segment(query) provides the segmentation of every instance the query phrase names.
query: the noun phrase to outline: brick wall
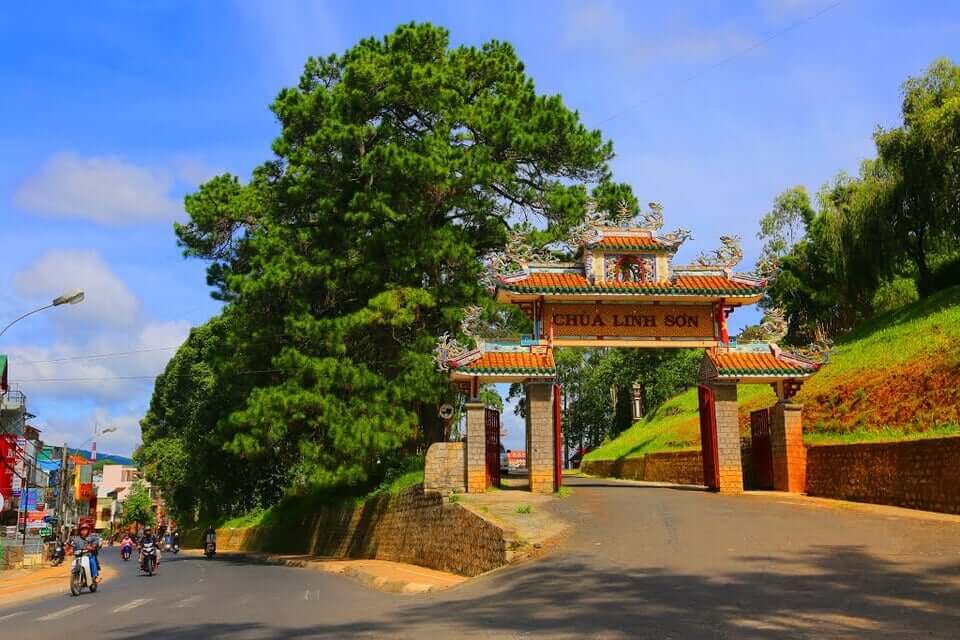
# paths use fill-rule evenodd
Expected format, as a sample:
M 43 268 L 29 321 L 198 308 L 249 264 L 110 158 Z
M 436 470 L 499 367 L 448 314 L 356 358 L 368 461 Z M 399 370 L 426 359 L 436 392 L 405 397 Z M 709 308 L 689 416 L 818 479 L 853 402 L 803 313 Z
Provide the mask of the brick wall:
M 724 384 L 719 383 L 710 385 L 715 395 L 715 414 L 717 433 L 719 477 L 719 491 L 725 493 L 739 493 L 743 491 L 743 474 L 741 456 L 741 444 L 736 384 Z
M 317 555 L 338 558 L 371 558 L 404 562 L 472 577 L 507 563 L 507 545 L 503 530 L 457 504 L 444 503 L 440 494 L 424 491 L 422 486 L 416 486 L 398 495 L 376 498 L 362 505 L 324 508 L 295 526 L 288 523 L 274 527 L 257 527 L 218 530 L 218 548 L 224 551 L 243 551 Z
M 807 448 L 806 489 L 809 495 L 960 514 L 960 436 L 906 442 L 811 446 Z
M 701 452 L 697 450 L 653 453 L 641 457 L 622 460 L 584 461 L 581 468 L 585 473 L 596 476 L 649 481 L 703 485 L 703 472 Z
M 424 486 L 427 491 L 437 491 L 445 494 L 453 492 L 464 492 L 466 488 L 466 445 L 462 442 L 439 442 L 431 445 L 426 454 L 424 478 Z
M 531 491 L 539 493 L 552 493 L 554 489 L 554 468 L 555 464 L 554 447 L 554 425 L 553 420 L 552 383 L 534 383 L 526 385 L 527 427 L 527 465 Z

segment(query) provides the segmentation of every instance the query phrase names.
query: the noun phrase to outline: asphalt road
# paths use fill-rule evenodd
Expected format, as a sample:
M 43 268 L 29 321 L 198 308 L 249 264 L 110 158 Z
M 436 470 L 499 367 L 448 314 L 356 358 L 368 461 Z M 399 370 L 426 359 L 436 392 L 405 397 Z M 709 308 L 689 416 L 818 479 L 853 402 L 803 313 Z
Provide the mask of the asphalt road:
M 104 561 L 118 568 L 118 575 L 95 594 L 51 597 L 0 610 L 0 638 L 69 639 L 78 633 L 99 639 L 170 638 L 531 638 L 535 637 L 664 638 L 757 638 L 786 637 L 913 638 L 960 638 L 960 524 L 810 506 L 776 498 L 721 496 L 697 491 L 573 479 L 574 495 L 558 503 L 557 510 L 577 523 L 576 531 L 556 552 L 538 561 L 498 571 L 446 592 L 415 597 L 374 592 L 346 578 L 309 570 L 185 556 L 165 557 L 158 576 L 140 577 L 133 562 L 121 563 L 115 549 L 106 551 Z

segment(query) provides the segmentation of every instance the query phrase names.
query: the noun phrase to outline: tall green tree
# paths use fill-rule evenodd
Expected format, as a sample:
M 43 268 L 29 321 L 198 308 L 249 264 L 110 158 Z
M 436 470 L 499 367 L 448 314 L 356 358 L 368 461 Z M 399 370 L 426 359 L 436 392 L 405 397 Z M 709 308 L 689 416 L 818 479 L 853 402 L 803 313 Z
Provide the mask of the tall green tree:
M 143 526 L 153 526 L 155 523 L 155 515 L 152 509 L 152 502 L 147 488 L 139 481 L 135 481 L 128 490 L 127 496 L 122 505 L 122 512 L 121 521 L 124 526 L 132 524 L 139 524 Z
M 762 242 L 761 259 L 778 261 L 792 249 L 804 236 L 816 213 L 805 188 L 801 185 L 785 190 L 775 198 L 772 209 L 760 219 L 760 230 L 757 235 Z
M 922 297 L 935 289 L 930 261 L 936 253 L 943 251 L 960 237 L 960 68 L 945 58 L 934 62 L 923 76 L 910 78 L 903 84 L 902 126 L 888 130 L 880 129 L 875 136 L 879 156 L 889 175 L 879 204 L 890 232 L 900 239 L 902 254 L 912 263 L 916 270 L 918 290 Z
M 443 437 L 436 407 L 451 394 L 445 376 L 436 371 L 431 355 L 435 336 L 456 326 L 464 306 L 489 299 L 480 282 L 482 255 L 503 246 L 512 224 L 536 220 L 540 242 L 558 238 L 580 220 L 591 187 L 599 198 L 635 201 L 626 186 L 610 183 L 608 164 L 613 150 L 598 131 L 587 130 L 559 96 L 540 96 L 511 45 L 494 40 L 479 47 L 450 47 L 447 30 L 425 24 L 407 24 L 383 39 L 365 39 L 341 55 L 308 59 L 298 86 L 282 90 L 271 107 L 282 129 L 273 145 L 274 157 L 257 168 L 247 184 L 228 174 L 213 179 L 185 200 L 190 220 L 175 229 L 186 254 L 210 261 L 207 277 L 216 297 L 227 302 L 230 321 L 215 369 L 223 374 L 228 399 L 207 423 L 235 459 L 296 462 L 296 484 L 362 483 L 376 473 L 381 459 L 402 447 L 414 448 Z

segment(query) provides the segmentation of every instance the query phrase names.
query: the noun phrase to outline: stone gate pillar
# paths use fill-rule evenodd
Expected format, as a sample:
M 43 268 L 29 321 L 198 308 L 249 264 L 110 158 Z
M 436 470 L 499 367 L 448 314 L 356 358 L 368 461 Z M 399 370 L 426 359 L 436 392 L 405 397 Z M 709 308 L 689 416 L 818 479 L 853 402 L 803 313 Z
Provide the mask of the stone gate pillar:
M 802 422 L 802 405 L 781 399 L 770 410 L 770 438 L 772 453 L 774 490 L 795 493 L 805 492 L 806 458 L 806 450 L 803 443 Z
M 486 455 L 485 405 L 481 402 L 465 402 L 464 407 L 467 424 L 466 460 L 467 470 L 467 493 L 473 493 L 484 492 L 487 488 Z
M 554 489 L 554 467 L 556 460 L 554 445 L 553 405 L 552 401 L 553 381 L 540 383 L 527 383 L 526 388 L 527 428 L 527 462 L 530 490 L 539 493 L 552 493 Z
M 714 407 L 717 436 L 717 462 L 719 473 L 719 493 L 743 493 L 743 482 L 737 396 L 737 383 L 733 382 L 728 383 L 714 382 L 708 385 L 713 389 L 715 397 Z

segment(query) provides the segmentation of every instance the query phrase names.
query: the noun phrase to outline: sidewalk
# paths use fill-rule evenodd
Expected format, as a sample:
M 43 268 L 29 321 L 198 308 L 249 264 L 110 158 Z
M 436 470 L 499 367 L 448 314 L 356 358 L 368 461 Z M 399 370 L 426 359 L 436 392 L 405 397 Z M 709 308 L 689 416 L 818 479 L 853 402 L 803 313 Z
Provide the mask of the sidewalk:
M 215 558 L 245 560 L 268 564 L 274 564 L 320 571 L 346 576 L 357 580 L 369 587 L 382 591 L 401 594 L 417 594 L 443 590 L 463 583 L 467 578 L 458 575 L 409 564 L 384 560 L 362 559 L 349 560 L 334 559 L 305 555 L 283 555 L 260 553 L 234 552 L 218 552 Z M 188 555 L 201 555 L 200 550 L 183 550 Z
M 71 566 L 68 558 L 64 563 L 57 567 L 44 566 L 32 569 L 15 569 L 0 571 L 0 607 L 43 596 L 57 594 L 69 595 L 69 579 Z M 112 578 L 116 572 L 110 567 L 102 567 L 100 573 L 104 582 Z

